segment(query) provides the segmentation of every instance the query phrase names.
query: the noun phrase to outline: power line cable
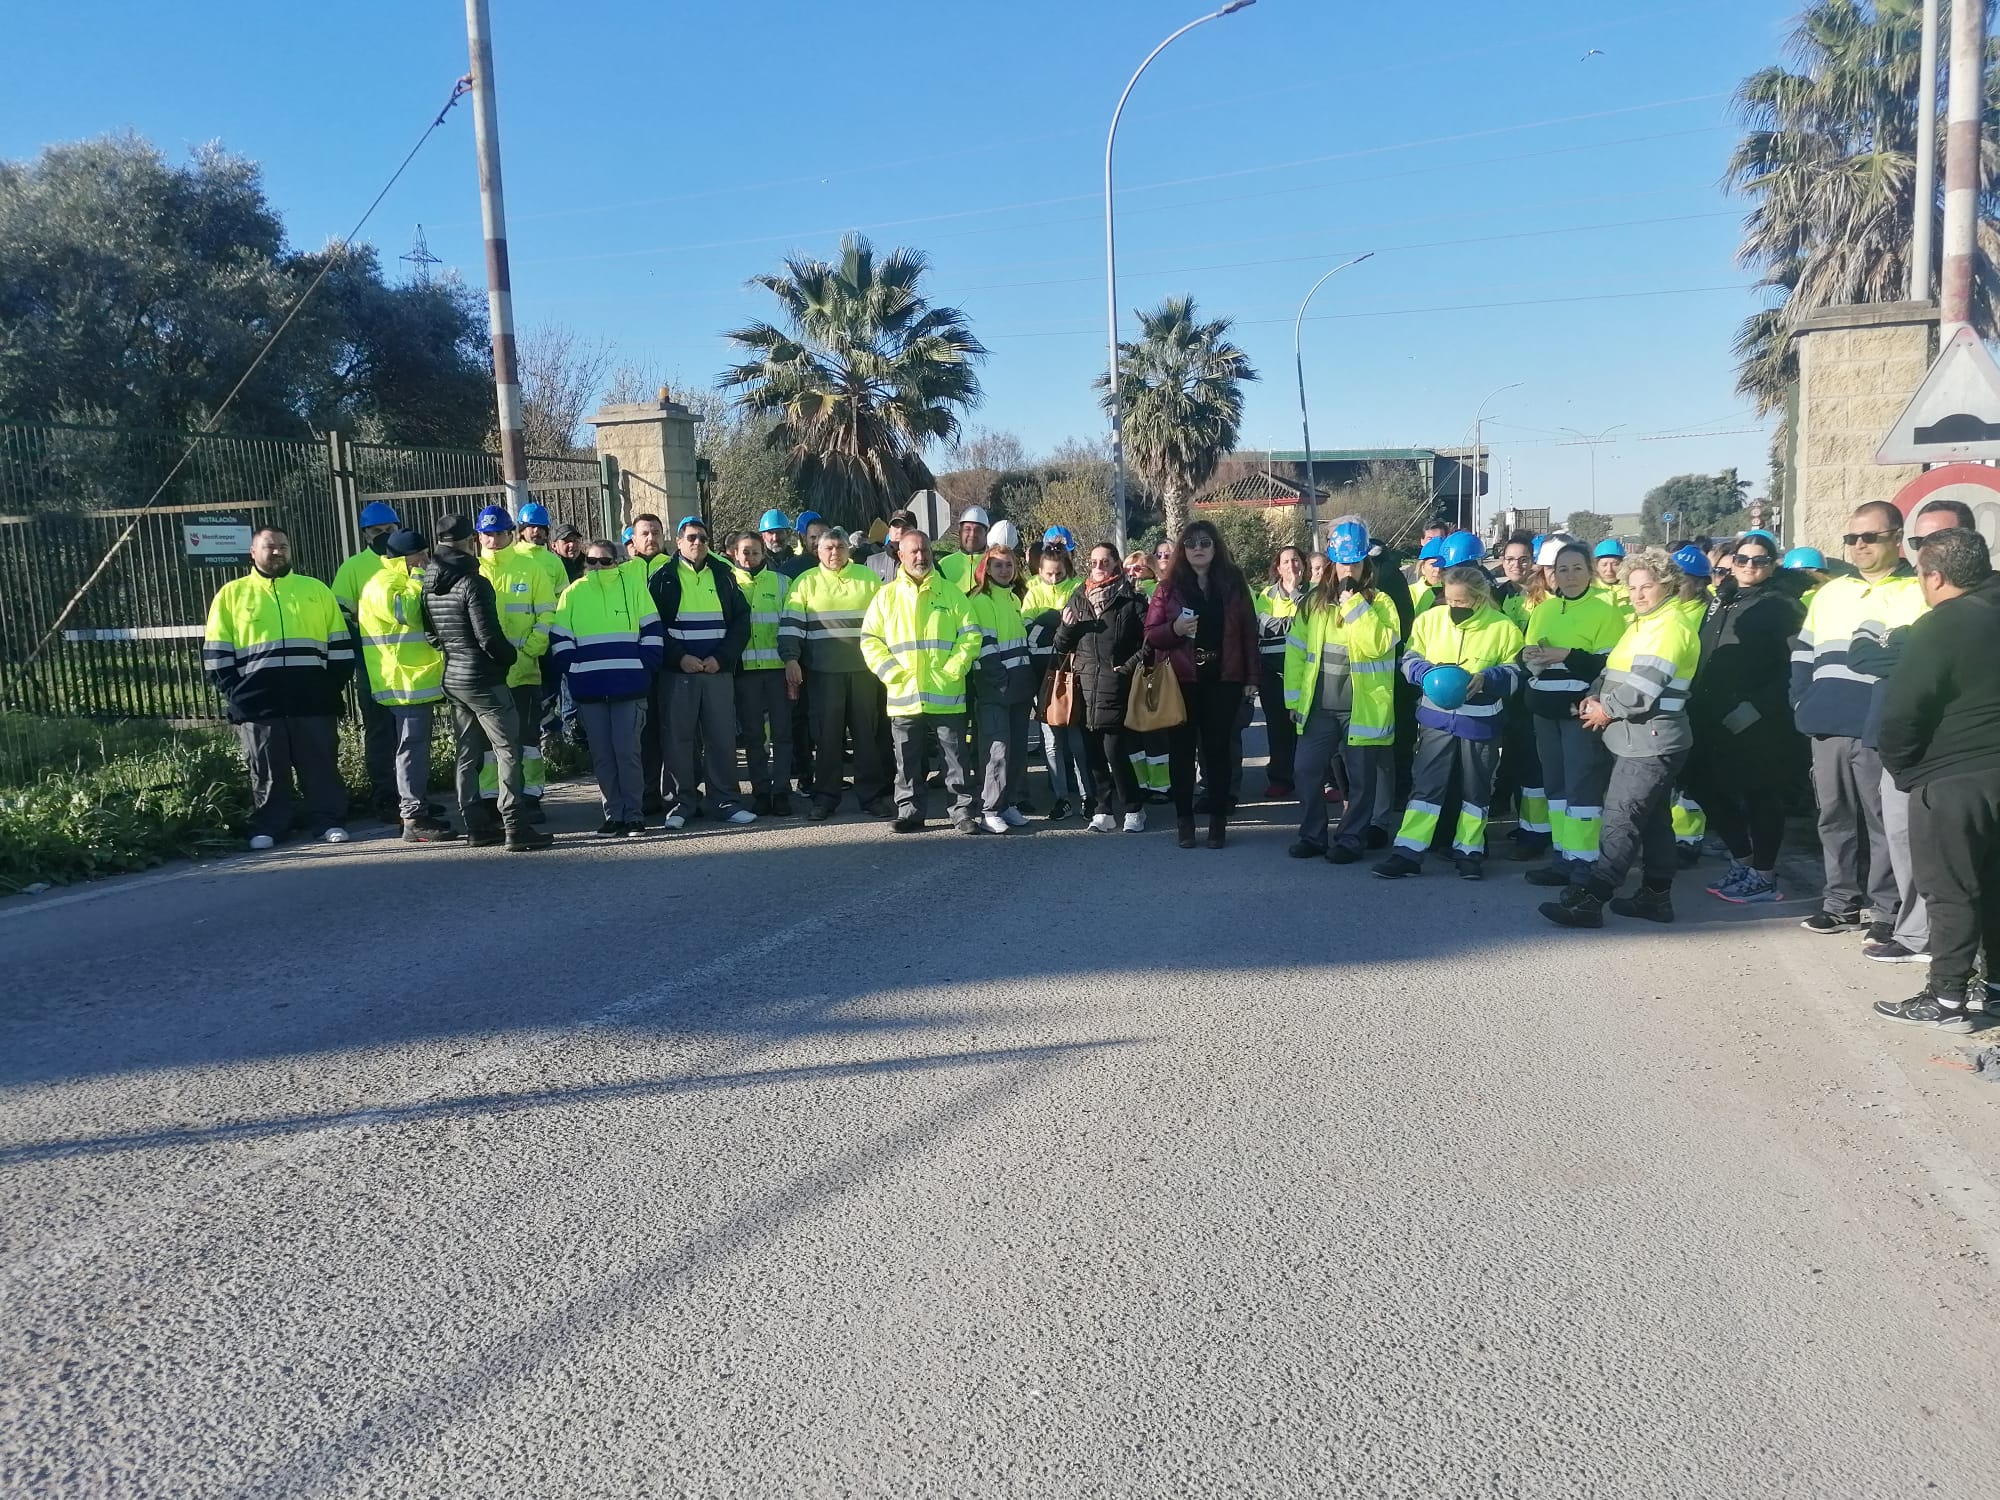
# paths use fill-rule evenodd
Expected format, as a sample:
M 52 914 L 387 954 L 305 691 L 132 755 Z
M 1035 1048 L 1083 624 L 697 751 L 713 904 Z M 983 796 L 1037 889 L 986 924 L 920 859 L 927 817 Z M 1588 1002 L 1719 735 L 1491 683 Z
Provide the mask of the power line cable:
M 53 623 L 9 676 L 9 688 L 22 681 L 94 585 L 134 535 L 138 527 L 199 448 L 201 438 L 213 433 L 224 415 L 337 264 L 341 263 L 355 238 L 431 136 L 441 126 L 459 98 L 472 90 L 471 76 L 459 77 L 448 99 L 351 228 L 330 247 L 323 265 L 285 314 L 250 363 L 143 504 L 133 512 L 131 520 L 58 613 Z

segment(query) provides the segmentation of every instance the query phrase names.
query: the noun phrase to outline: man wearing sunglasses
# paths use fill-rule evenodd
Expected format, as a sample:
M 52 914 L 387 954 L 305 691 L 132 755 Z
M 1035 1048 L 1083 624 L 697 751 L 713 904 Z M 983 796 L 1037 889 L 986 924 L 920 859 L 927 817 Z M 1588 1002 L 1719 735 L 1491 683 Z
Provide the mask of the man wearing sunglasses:
M 699 516 L 688 515 L 676 525 L 676 556 L 652 573 L 648 586 L 665 636 L 661 694 L 667 699 L 667 777 L 672 790 L 663 825 L 676 832 L 704 812 L 733 826 L 754 823 L 757 815 L 740 804 L 735 762 L 736 706 L 734 679 L 750 636 L 751 611 L 732 569 L 709 552 L 709 529 Z
M 1800 925 L 1821 936 L 1864 931 L 1874 945 L 1893 941 L 1901 906 L 1882 805 L 1883 767 L 1870 735 L 1871 715 L 1882 674 L 1879 652 L 1891 632 L 1916 620 L 1926 608 L 1920 582 L 1901 556 L 1903 517 L 1893 504 L 1877 501 L 1860 506 L 1849 519 L 1842 541 L 1857 575 L 1833 579 L 1813 595 L 1793 654 L 1791 692 L 1796 728 L 1810 737 L 1812 774 L 1825 874 L 1821 909 Z

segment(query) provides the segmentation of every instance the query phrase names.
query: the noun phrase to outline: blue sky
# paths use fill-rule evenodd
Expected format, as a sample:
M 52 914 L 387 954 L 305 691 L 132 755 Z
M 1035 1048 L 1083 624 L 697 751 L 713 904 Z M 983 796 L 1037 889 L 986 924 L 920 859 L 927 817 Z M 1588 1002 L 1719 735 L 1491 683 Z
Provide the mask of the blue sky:
M 1244 446 L 1300 446 L 1291 318 L 1319 272 L 1364 249 L 1377 254 L 1322 288 L 1303 332 L 1316 447 L 1462 443 L 1483 396 L 1519 380 L 1487 408 L 1497 499 L 1564 512 L 1589 500 L 1588 452 L 1561 429 L 1616 430 L 1596 452 L 1599 509 L 1629 509 L 1666 475 L 1736 465 L 1763 488 L 1768 429 L 1735 393 L 1729 340 L 1755 299 L 1733 257 L 1743 207 L 1717 186 L 1732 140 L 1728 95 L 1744 75 L 1777 59 L 1796 0 L 1577 0 L 1380 7 L 1312 0 L 1265 0 L 1178 40 L 1140 81 L 1118 135 L 1120 294 L 1127 311 L 1179 292 L 1232 319 L 1263 380 L 1250 388 Z M 1217 0 L 877 0 L 871 4 L 493 0 L 517 312 L 523 326 L 550 319 L 606 339 L 643 366 L 705 383 L 730 359 L 721 331 L 770 310 L 744 280 L 794 250 L 830 256 L 846 228 L 931 254 L 934 296 L 963 307 L 992 352 L 973 426 L 1016 432 L 1033 450 L 1102 428 L 1087 386 L 1105 359 L 1101 170 L 1104 131 L 1120 87 L 1152 45 Z M 295 243 L 313 245 L 349 226 L 467 66 L 458 0 L 360 0 L 332 9 L 213 0 L 201 7 L 15 0 L 8 90 L 0 94 L 0 154 L 28 157 L 46 142 L 131 128 L 176 155 L 208 139 L 258 160 Z M 421 220 L 434 252 L 476 282 L 482 273 L 470 106 L 459 105 L 365 232 L 395 256 Z

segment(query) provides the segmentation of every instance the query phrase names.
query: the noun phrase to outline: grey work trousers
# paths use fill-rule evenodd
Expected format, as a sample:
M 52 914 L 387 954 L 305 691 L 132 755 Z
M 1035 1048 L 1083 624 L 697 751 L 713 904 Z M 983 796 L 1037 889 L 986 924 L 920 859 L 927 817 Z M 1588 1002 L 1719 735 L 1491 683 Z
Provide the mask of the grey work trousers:
M 435 717 L 433 704 L 389 707 L 394 729 L 394 780 L 400 818 L 405 822 L 424 816 L 428 801 L 430 755 Z
M 1597 857 L 1606 790 L 1612 769 L 1612 757 L 1600 734 L 1587 730 L 1573 715 L 1559 718 L 1536 715 L 1532 722 L 1541 775 L 1550 810 L 1555 857 L 1583 869 L 1578 873 L 1585 876 Z
M 942 762 L 944 782 L 950 798 L 949 813 L 953 823 L 962 823 L 973 817 L 973 805 L 964 758 L 965 717 L 964 713 L 890 716 L 889 724 L 895 772 L 895 794 L 899 817 L 925 816 L 923 793 L 926 778 L 925 757 L 934 744 Z
M 1602 891 L 1616 892 L 1635 862 L 1640 865 L 1643 887 L 1660 890 L 1670 887 L 1678 866 L 1678 849 L 1672 825 L 1674 783 L 1687 752 L 1681 751 L 1662 756 L 1614 756 L 1604 800 L 1599 852 L 1596 864 L 1572 883 L 1592 882 Z
M 793 701 L 787 690 L 783 669 L 741 670 L 735 674 L 736 721 L 745 740 L 748 778 L 753 792 L 761 794 L 789 794 L 793 769 Z
M 239 741 L 250 778 L 252 802 L 249 833 L 279 838 L 290 832 L 294 817 L 293 776 L 297 775 L 300 819 L 306 832 L 314 837 L 344 823 L 347 809 L 346 791 L 338 769 L 336 719 L 331 715 L 289 717 L 238 724 Z
M 1882 768 L 1878 753 L 1853 736 L 1816 736 L 1811 739 L 1811 771 L 1824 864 L 1823 910 L 1843 918 L 1866 910 L 1873 921 L 1894 924 L 1899 914 L 1895 872 L 1888 857 L 1881 796 Z
M 456 740 L 456 776 L 458 803 L 469 828 L 491 820 L 481 799 L 480 772 L 488 751 L 493 755 L 497 776 L 497 812 L 501 824 L 512 829 L 521 821 L 522 765 L 518 750 L 518 722 L 513 691 L 504 685 L 473 690 L 445 688 L 445 695 L 452 708 Z
M 851 737 L 854 766 L 854 792 L 862 807 L 888 795 L 891 776 L 882 750 L 886 735 L 886 693 L 880 681 L 867 671 L 843 672 L 809 672 L 807 685 L 813 719 L 814 763 L 814 801 L 830 809 L 837 808 L 843 791 L 843 742 Z
M 1879 784 L 1885 840 L 1898 895 L 1898 907 L 1892 934 L 1893 940 L 1913 953 L 1928 953 L 1931 935 L 1928 909 L 1924 896 L 1917 887 L 1911 844 L 1910 795 L 1897 789 L 1891 776 L 1885 771 Z
M 607 822 L 636 824 L 644 822 L 643 800 L 646 784 L 643 771 L 642 740 L 646 726 L 647 702 L 644 696 L 620 700 L 575 700 L 575 708 L 585 734 Z
M 1010 807 L 1017 807 L 1022 799 L 1032 704 L 1026 701 L 1010 704 L 977 700 L 974 706 L 978 763 L 983 768 L 979 812 L 996 815 Z
M 674 790 L 668 810 L 689 818 L 704 812 L 721 818 L 736 810 L 740 789 L 735 774 L 735 674 L 727 672 L 707 673 L 662 672 L 668 714 L 667 773 Z
M 1329 845 L 1327 802 L 1322 790 L 1337 756 L 1345 766 L 1349 791 L 1341 820 L 1330 842 L 1358 853 L 1365 849 L 1368 833 L 1377 816 L 1376 798 L 1389 792 L 1393 770 L 1392 746 L 1356 746 L 1349 741 L 1350 715 L 1315 703 L 1296 741 L 1294 760 L 1303 812 L 1298 840 L 1324 849 Z

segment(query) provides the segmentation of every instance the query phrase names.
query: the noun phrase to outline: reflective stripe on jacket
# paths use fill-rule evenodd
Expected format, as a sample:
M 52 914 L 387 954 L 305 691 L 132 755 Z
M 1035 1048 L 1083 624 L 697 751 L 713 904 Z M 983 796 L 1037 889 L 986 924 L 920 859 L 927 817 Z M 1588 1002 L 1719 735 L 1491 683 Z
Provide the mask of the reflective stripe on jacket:
M 1491 604 L 1480 607 L 1463 625 L 1454 624 L 1449 607 L 1439 604 L 1420 613 L 1413 626 L 1401 669 L 1408 680 L 1421 687 L 1424 675 L 1434 666 L 1451 665 L 1484 677 L 1479 691 L 1456 710 L 1445 710 L 1422 696 L 1415 714 L 1419 723 L 1470 740 L 1489 740 L 1499 736 L 1505 702 L 1523 679 L 1517 659 L 1525 640 L 1519 627 Z
M 1389 745 L 1394 741 L 1394 674 L 1400 638 L 1394 604 L 1380 591 L 1372 602 L 1358 591 L 1345 596 L 1332 608 L 1319 607 L 1316 590 L 1293 618 L 1284 654 L 1284 700 L 1296 723 L 1302 728 L 1315 705 L 1349 717 L 1348 742 L 1358 745 Z
M 339 604 L 328 585 L 297 572 L 270 579 L 254 572 L 223 584 L 210 604 L 203 640 L 203 668 L 226 701 L 232 723 L 339 714 L 342 693 L 355 662 L 351 636 Z
M 629 699 L 645 695 L 663 659 L 664 641 L 658 614 L 642 569 L 622 567 L 590 570 L 565 590 L 558 603 L 551 630 L 551 654 L 567 680 L 573 698 L 589 701 Z
M 963 595 L 933 572 L 920 585 L 900 570 L 895 580 L 881 589 L 867 607 L 860 643 L 864 661 L 886 688 L 888 713 L 892 718 L 963 713 L 967 707 L 965 680 L 978 658 L 984 639 Z
M 793 579 L 787 591 L 778 641 L 779 654 L 784 661 L 801 661 L 807 671 L 848 674 L 868 670 L 860 651 L 861 628 L 869 605 L 883 583 L 871 569 L 856 562 L 835 571 L 819 565 Z
M 377 571 L 363 587 L 356 615 L 367 684 L 374 700 L 388 707 L 409 707 L 438 702 L 443 698 L 444 655 L 427 640 L 424 623 L 422 573 L 411 573 L 399 558 L 397 568 Z
M 1301 600 L 1287 596 L 1278 583 L 1272 583 L 1259 590 L 1254 600 L 1259 636 L 1260 654 L 1264 668 L 1281 670 L 1292 623 L 1301 608 Z
M 779 636 L 782 626 L 787 579 L 768 563 L 754 575 L 739 567 L 732 569 L 751 612 L 748 642 L 741 656 L 740 670 L 776 670 L 784 665 L 779 650 Z
M 1880 644 L 1893 629 L 1910 624 L 1925 612 L 1921 583 L 1905 563 L 1897 571 L 1873 584 L 1857 576 L 1832 578 L 1812 595 L 1792 656 L 1791 693 L 1796 728 L 1807 736 L 1864 736 L 1877 675 L 1854 667 L 1848 656 L 1857 638 Z
M 1561 648 L 1569 653 L 1565 661 L 1541 667 L 1527 666 L 1528 688 L 1526 699 L 1530 712 L 1539 717 L 1564 718 L 1570 716 L 1604 666 L 1604 660 L 1626 629 L 1628 621 L 1608 594 L 1592 588 L 1573 601 L 1552 592 L 1532 610 L 1525 633 L 1525 645 Z
M 549 649 L 549 633 L 560 591 L 552 586 L 545 569 L 513 547 L 481 552 L 479 559 L 480 572 L 492 586 L 502 634 L 516 647 L 516 659 L 507 671 L 506 684 L 509 688 L 540 683 L 542 658 Z
M 549 578 L 552 601 L 558 599 L 572 580 L 562 558 L 549 547 L 531 542 L 524 538 L 514 542 L 508 550 L 534 563 Z
M 355 618 L 361 595 L 367 584 L 377 573 L 403 567 L 401 559 L 392 559 L 372 548 L 365 548 L 341 562 L 334 575 L 331 588 L 339 606 L 351 621 Z
M 1011 590 L 991 583 L 984 591 L 966 596 L 968 611 L 982 638 L 979 660 L 969 679 L 973 696 L 986 703 L 1011 705 L 1031 700 L 1035 681 L 1019 600 Z
M 1594 693 L 1614 721 L 1604 732 L 1605 747 L 1614 754 L 1629 757 L 1662 756 L 1689 748 L 1693 739 L 1686 712 L 1688 695 L 1699 662 L 1700 640 L 1687 623 L 1687 612 L 1671 600 L 1635 620 L 1612 650 Z

